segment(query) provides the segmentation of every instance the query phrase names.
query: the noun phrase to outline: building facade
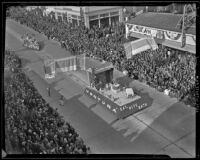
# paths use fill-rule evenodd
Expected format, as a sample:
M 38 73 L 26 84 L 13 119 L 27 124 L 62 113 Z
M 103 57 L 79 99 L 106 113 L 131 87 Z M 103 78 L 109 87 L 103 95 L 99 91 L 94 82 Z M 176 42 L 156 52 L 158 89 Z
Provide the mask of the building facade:
M 95 25 L 99 27 L 113 25 L 117 24 L 118 22 L 122 22 L 123 20 L 123 18 L 122 7 L 114 6 L 97 6 L 99 7 L 93 6 L 95 7 L 82 7 L 83 12 L 85 26 L 89 28 L 90 28 Z M 43 14 L 47 15 L 51 12 L 53 12 L 55 13 L 55 17 L 57 20 L 71 23 L 75 26 L 76 25 L 80 25 L 81 19 L 80 13 L 80 9 L 81 7 L 71 6 L 47 6 L 44 12 L 46 12 Z
M 123 21 L 123 18 L 122 7 L 112 6 L 106 6 L 102 7 L 98 6 L 100 7 L 85 7 L 83 8 L 85 24 L 86 27 L 90 28 L 95 25 L 99 27 L 105 27 L 110 25 L 114 25 L 118 23 Z
M 162 45 L 181 50 L 196 54 L 196 23 L 192 24 L 187 30 L 185 36 L 186 34 L 186 44 L 183 48 L 181 45 L 183 40 L 182 37 L 182 30 L 179 26 L 178 28 L 177 25 L 181 19 L 182 15 L 179 14 L 165 13 L 147 12 L 149 13 L 143 13 L 137 16 L 133 19 L 128 21 L 125 25 L 126 31 L 126 37 L 133 37 L 141 39 L 142 38 L 153 37 L 158 44 L 162 44 Z

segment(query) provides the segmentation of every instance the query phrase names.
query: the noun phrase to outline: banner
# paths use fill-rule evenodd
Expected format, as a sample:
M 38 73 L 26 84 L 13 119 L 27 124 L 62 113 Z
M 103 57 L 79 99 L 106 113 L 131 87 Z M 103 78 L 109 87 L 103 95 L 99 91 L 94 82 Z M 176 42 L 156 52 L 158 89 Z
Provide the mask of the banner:
M 62 71 L 70 71 L 77 70 L 76 63 L 76 57 L 67 57 L 67 58 L 56 60 L 56 68 L 60 69 Z
M 128 33 L 132 32 L 139 33 L 145 35 L 149 35 L 153 37 L 155 37 L 161 39 L 165 39 L 178 42 L 182 42 L 181 41 L 182 36 L 181 33 L 170 31 L 166 31 L 158 29 L 149 28 L 149 27 L 142 26 L 131 24 L 127 24 L 127 28 L 126 33 L 128 36 Z
M 166 39 L 178 41 L 180 39 L 181 35 L 180 33 L 169 31 L 165 31 L 165 33 Z
M 157 31 L 156 38 L 160 39 L 164 39 L 165 38 L 164 33 L 164 31 L 158 30 Z
M 129 42 L 124 44 L 124 48 L 126 52 L 126 55 L 127 59 L 131 58 L 133 54 L 134 55 L 136 54 L 144 51 L 150 49 L 154 50 L 158 48 L 158 46 L 153 37 L 151 36 L 147 36 L 147 38 L 145 38 Z

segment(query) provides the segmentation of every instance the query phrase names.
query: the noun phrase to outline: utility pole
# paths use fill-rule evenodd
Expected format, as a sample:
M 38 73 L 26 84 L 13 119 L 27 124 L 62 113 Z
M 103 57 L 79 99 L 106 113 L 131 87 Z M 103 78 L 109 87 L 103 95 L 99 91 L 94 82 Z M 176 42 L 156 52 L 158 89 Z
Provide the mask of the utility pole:
M 186 25 L 185 27 L 185 22 L 186 18 L 185 20 L 186 16 L 185 14 L 186 6 L 185 4 L 183 13 L 182 26 L 182 36 L 181 47 L 184 47 L 186 43 L 186 39 L 185 30 Z
M 185 36 L 186 31 L 188 28 L 189 27 L 195 23 L 196 19 L 196 13 L 191 5 L 189 4 L 190 5 L 186 5 L 184 6 L 183 15 L 181 19 L 180 19 L 176 27 L 179 25 L 183 28 L 181 28 L 182 30 L 182 40 L 181 47 L 184 47 L 186 43 L 186 34 Z M 190 10 L 191 12 L 188 11 Z
M 189 4 L 190 5 L 184 5 L 183 11 L 183 15 L 178 22 L 176 26 L 177 29 L 179 25 L 179 29 L 181 29 L 182 38 L 181 47 L 184 47 L 186 44 L 186 36 L 185 34 L 187 29 L 191 26 L 196 22 L 196 12 L 194 8 L 195 8 L 195 7 Z

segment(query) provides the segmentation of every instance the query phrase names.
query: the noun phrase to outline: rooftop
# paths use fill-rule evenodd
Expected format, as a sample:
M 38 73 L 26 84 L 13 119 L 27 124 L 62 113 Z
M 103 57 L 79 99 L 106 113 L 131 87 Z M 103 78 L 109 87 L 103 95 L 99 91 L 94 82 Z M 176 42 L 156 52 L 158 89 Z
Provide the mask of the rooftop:
M 182 15 L 178 14 L 166 13 L 160 13 L 148 12 L 139 15 L 132 19 L 127 22 L 128 23 L 145 26 L 155 28 L 167 30 L 171 31 L 180 32 L 181 34 L 181 30 L 178 26 L 176 29 L 177 22 L 178 23 L 181 18 Z M 196 35 L 196 23 L 189 28 L 187 29 L 186 33 L 189 34 Z

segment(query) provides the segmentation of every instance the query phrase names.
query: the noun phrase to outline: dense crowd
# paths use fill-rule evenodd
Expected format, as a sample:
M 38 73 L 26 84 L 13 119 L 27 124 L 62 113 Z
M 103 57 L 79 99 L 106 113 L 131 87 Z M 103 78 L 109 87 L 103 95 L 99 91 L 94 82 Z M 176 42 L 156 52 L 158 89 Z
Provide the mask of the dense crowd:
M 180 53 L 180 51 L 174 51 L 169 49 L 171 48 L 163 48 L 162 46 L 158 46 L 160 47 L 155 51 L 151 51 L 151 50 L 143 52 L 140 54 L 135 55 L 132 59 L 128 60 L 126 65 L 124 66 L 128 66 L 129 67 L 125 67 L 129 72 L 130 76 L 131 76 L 140 80 L 140 81 L 144 81 L 151 86 L 158 89 L 158 90 L 163 92 L 165 89 L 169 89 L 172 96 L 175 96 L 181 100 L 192 91 L 194 95 L 195 81 L 195 57 L 192 55 L 188 53 Z M 133 64 L 131 65 L 127 65 L 128 64 Z M 133 70 L 134 72 L 130 71 Z
M 38 92 L 34 87 L 32 82 L 25 74 L 21 68 L 21 60 L 17 57 L 15 53 L 10 51 L 5 51 L 5 58 L 4 90 L 5 100 L 5 123 L 6 139 L 9 139 L 11 145 L 14 149 L 18 150 L 22 153 L 27 154 L 85 154 L 90 153 L 90 148 L 85 146 L 84 142 L 79 136 L 71 125 L 63 120 L 63 117 L 60 116 L 57 111 L 49 106 Z
M 127 59 L 123 44 L 129 41 L 124 38 L 125 28 L 123 23 L 119 23 L 115 26 L 103 27 L 100 28 L 95 26 L 90 29 L 82 26 L 72 26 L 71 23 L 65 23 L 56 21 L 54 15 L 52 19 L 51 16 L 42 16 L 42 12 L 40 9 L 36 9 L 19 16 L 15 16 L 14 19 L 36 30 L 37 31 L 42 32 L 49 38 L 56 38 L 60 42 L 62 47 L 64 47 L 68 50 L 75 55 L 84 53 L 88 56 L 105 60 L 113 63 L 116 68 L 122 71 L 127 70 L 130 77 L 145 82 L 151 86 L 158 89 L 159 91 L 163 91 L 166 89 L 170 89 L 170 95 L 176 97 L 181 100 L 194 106 L 196 99 L 195 93 L 196 83 L 195 84 L 196 57 L 190 53 L 178 50 L 173 49 L 159 45 L 159 48 L 156 50 L 148 50 L 141 53 L 133 56 L 131 59 Z

